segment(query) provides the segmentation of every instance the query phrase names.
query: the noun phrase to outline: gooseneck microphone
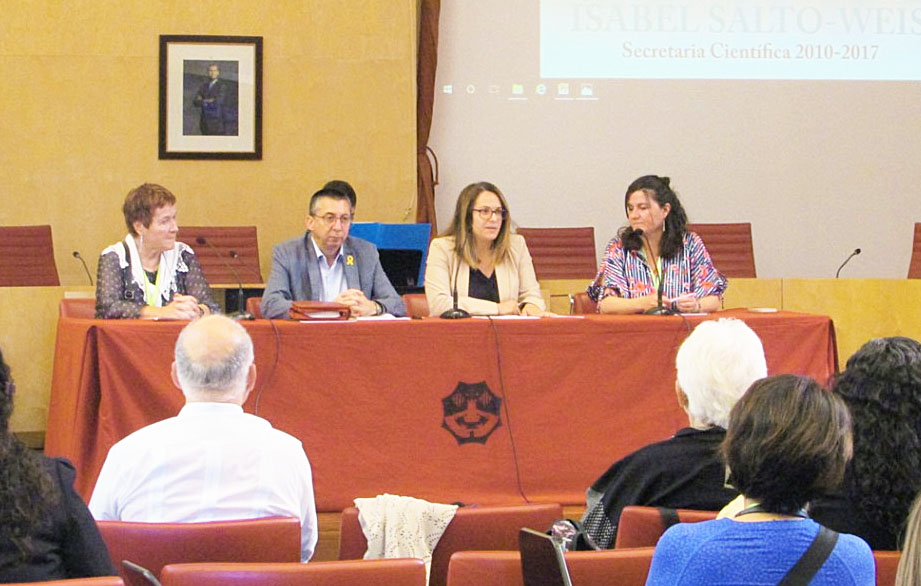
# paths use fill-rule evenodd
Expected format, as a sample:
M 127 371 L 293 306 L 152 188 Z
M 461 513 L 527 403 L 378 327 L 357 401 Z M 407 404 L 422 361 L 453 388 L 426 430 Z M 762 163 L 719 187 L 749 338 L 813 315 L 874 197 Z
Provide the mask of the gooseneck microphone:
M 238 273 L 228 261 L 221 255 L 219 250 L 212 243 L 202 236 L 197 236 L 195 242 L 199 245 L 205 245 L 214 251 L 221 262 L 231 273 L 236 281 L 238 286 L 238 311 L 232 313 L 228 315 L 231 319 L 238 320 L 255 320 L 254 316 L 245 310 L 245 303 L 243 285 Z M 235 259 L 239 256 L 235 251 L 230 251 L 230 256 Z
M 643 312 L 646 315 L 673 315 L 675 312 L 663 304 L 664 286 L 664 276 L 660 270 L 659 275 L 659 281 L 657 289 L 657 306 L 648 309 Z M 647 250 L 651 251 L 651 246 L 645 233 L 641 229 L 635 231 L 637 235 L 641 236 L 646 244 Z M 649 264 L 649 260 L 647 260 L 647 264 Z
M 839 267 L 836 272 L 835 277 L 836 279 L 839 278 L 840 272 L 849 261 L 855 256 L 861 254 L 861 248 L 856 248 L 845 260 Z
M 73 257 L 77 259 L 81 262 L 87 276 L 89 280 L 90 286 L 94 286 L 93 279 L 86 263 L 79 251 L 75 250 L 72 253 Z
M 471 317 L 469 313 L 458 306 L 458 294 L 457 283 L 458 273 L 461 263 L 459 258 L 454 274 L 452 291 L 453 297 L 453 304 L 452 308 L 445 311 L 440 315 L 440 318 L 445 319 L 462 319 Z

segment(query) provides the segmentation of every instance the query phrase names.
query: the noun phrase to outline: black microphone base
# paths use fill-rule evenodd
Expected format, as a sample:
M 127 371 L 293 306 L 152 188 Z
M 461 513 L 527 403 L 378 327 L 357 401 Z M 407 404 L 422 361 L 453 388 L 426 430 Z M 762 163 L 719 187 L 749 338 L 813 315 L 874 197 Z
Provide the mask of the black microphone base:
M 669 308 L 665 306 L 660 305 L 649 309 L 644 312 L 644 315 L 673 315 L 676 313 Z
M 440 315 L 440 319 L 459 319 L 470 318 L 471 316 L 468 312 L 462 309 L 456 308 L 451 309 L 447 310 Z
M 253 315 L 248 312 L 244 311 L 238 311 L 227 315 L 227 317 L 236 321 L 247 321 L 257 319 Z

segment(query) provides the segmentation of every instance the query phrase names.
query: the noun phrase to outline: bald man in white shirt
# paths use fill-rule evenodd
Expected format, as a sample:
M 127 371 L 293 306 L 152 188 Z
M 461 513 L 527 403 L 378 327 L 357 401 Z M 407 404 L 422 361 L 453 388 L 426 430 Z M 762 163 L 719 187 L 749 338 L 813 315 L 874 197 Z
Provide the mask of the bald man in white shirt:
M 251 338 L 240 325 L 224 316 L 205 316 L 185 327 L 177 340 L 171 372 L 173 383 L 182 390 L 187 402 L 176 416 L 147 426 L 122 439 L 110 449 L 88 506 L 96 519 L 147 522 L 196 522 L 280 516 L 297 516 L 301 522 L 301 562 L 311 558 L 318 538 L 316 513 L 310 465 L 300 440 L 274 428 L 264 419 L 243 412 L 242 406 L 257 381 Z

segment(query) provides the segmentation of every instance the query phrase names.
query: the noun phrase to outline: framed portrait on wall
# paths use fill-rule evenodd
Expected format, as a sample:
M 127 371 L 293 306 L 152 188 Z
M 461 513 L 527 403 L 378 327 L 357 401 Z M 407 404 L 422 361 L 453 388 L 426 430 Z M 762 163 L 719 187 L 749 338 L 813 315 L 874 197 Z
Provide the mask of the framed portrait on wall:
M 159 59 L 160 76 L 159 91 L 159 159 L 262 159 L 262 37 L 228 36 L 160 35 Z

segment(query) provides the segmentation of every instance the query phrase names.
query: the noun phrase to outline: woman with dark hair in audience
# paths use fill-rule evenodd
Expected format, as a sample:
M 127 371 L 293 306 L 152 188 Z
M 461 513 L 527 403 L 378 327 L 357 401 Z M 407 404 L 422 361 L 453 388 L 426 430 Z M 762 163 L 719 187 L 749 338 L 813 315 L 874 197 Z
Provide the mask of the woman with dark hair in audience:
M 808 378 L 786 374 L 757 380 L 731 411 L 727 433 L 721 451 L 729 472 L 728 482 L 740 491 L 743 508 L 731 517 L 706 522 L 674 525 L 660 538 L 646 584 L 718 584 L 777 585 L 815 543 L 827 545 L 827 556 L 812 559 L 819 566 L 813 576 L 800 576 L 802 583 L 817 585 L 875 585 L 875 561 L 867 544 L 857 536 L 824 531 L 804 510 L 810 500 L 840 482 L 851 451 L 851 425 L 847 408 L 840 399 Z
M 85 504 L 73 488 L 75 469 L 66 460 L 45 458 L 29 450 L 8 429 L 13 406 L 14 386 L 9 370 L 0 351 L 0 583 L 44 581 L 83 577 L 115 575 L 106 547 Z
M 700 237 L 687 230 L 687 216 L 667 177 L 648 175 L 637 179 L 627 188 L 624 205 L 629 225 L 621 229 L 608 245 L 598 273 L 588 290 L 589 296 L 597 302 L 600 313 L 626 314 L 643 312 L 658 306 L 658 286 L 663 281 L 663 299 L 673 310 L 681 312 L 712 312 L 720 309 L 722 296 L 728 282 L 716 269 Z
M 156 184 L 143 184 L 129 192 L 123 205 L 123 214 L 129 234 L 121 241 L 102 250 L 98 263 L 96 298 L 96 318 L 134 318 L 191 320 L 206 314 L 218 312 L 220 308 L 214 299 L 194 252 L 188 245 L 177 241 L 176 198 L 168 189 Z
M 854 424 L 854 456 L 845 474 L 843 490 L 813 503 L 812 516 L 834 530 L 860 535 L 876 550 L 896 550 L 912 501 L 921 488 L 921 344 L 913 339 L 902 337 L 871 339 L 848 360 L 846 370 L 837 377 L 832 390 L 848 404 Z

